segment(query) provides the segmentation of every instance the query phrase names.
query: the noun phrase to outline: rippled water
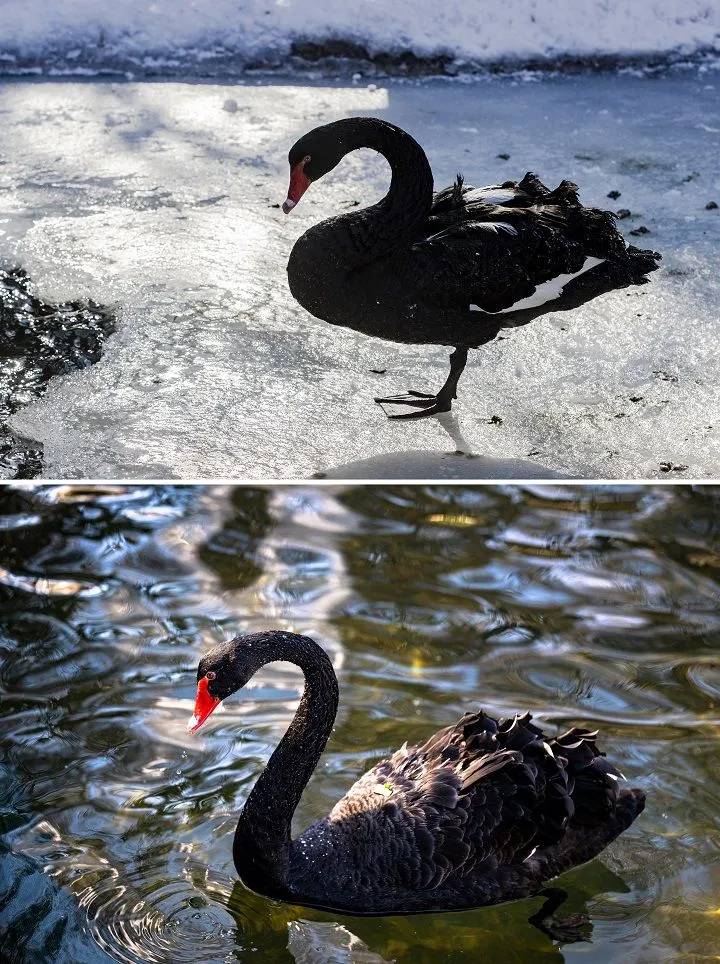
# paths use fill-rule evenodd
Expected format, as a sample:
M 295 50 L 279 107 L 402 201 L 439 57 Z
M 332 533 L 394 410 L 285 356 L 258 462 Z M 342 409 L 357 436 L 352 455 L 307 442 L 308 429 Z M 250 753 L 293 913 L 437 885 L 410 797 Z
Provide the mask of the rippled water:
M 20 486 L 0 492 L 0 721 L 6 750 L 0 771 L 0 948 L 11 961 L 453 961 L 690 961 L 715 960 L 720 936 L 720 658 L 720 492 L 714 488 L 658 487 L 397 487 L 256 489 Z M 236 880 L 230 849 L 234 822 L 250 788 L 293 714 L 301 680 L 286 663 L 264 669 L 196 738 L 186 734 L 198 656 L 234 633 L 271 626 L 309 633 L 331 651 L 341 683 L 341 704 L 335 732 L 297 813 L 298 828 L 323 814 L 365 768 L 404 741 L 421 739 L 478 703 L 498 714 L 530 709 L 551 728 L 576 723 L 602 728 L 605 746 L 632 782 L 648 791 L 648 810 L 602 857 L 564 877 L 569 913 L 587 913 L 592 926 L 590 942 L 557 945 L 527 922 L 540 898 L 457 914 L 359 920 L 275 903 L 248 893 Z

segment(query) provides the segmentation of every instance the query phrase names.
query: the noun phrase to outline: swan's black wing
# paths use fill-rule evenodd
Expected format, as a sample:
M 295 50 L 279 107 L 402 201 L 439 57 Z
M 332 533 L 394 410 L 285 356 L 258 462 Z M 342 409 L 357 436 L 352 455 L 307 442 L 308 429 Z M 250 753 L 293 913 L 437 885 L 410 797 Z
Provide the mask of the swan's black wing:
M 481 712 L 464 716 L 458 723 L 438 732 L 423 745 L 403 748 L 365 774 L 331 812 L 328 823 L 337 836 L 337 856 L 348 864 L 351 851 L 355 856 L 352 886 L 358 890 L 376 890 L 380 881 L 384 887 L 421 891 L 434 890 L 449 880 L 492 873 L 497 867 L 520 864 L 536 850 L 559 842 L 575 812 L 597 818 L 610 813 L 616 801 L 618 773 L 596 749 L 595 734 L 585 730 L 573 730 L 557 740 L 547 741 L 528 715 L 498 722 Z
M 505 311 L 534 294 L 538 286 L 563 276 L 573 275 L 585 268 L 588 257 L 600 261 L 627 262 L 629 255 L 624 240 L 615 225 L 615 216 L 609 212 L 584 207 L 579 203 L 576 185 L 564 180 L 554 191 L 548 190 L 535 175 L 528 173 L 521 181 L 481 188 L 465 186 L 460 175 L 454 185 L 435 195 L 430 215 L 411 247 L 412 271 L 422 299 L 446 306 L 467 310 L 471 305 L 483 311 Z M 656 267 L 653 258 L 642 263 L 645 271 Z

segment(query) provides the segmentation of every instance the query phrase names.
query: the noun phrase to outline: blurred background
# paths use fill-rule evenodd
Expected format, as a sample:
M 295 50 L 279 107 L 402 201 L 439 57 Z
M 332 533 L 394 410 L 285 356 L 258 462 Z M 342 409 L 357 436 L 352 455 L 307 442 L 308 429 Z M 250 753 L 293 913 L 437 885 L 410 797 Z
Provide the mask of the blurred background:
M 430 961 L 697 961 L 715 959 L 720 935 L 720 779 L 718 772 L 720 677 L 720 489 L 682 486 L 377 486 L 349 487 L 35 486 L 25 483 L 0 490 L 0 833 L 0 957 L 13 962 Z M 341 701 L 335 732 L 296 814 L 297 829 L 323 815 L 365 769 L 406 741 L 417 741 L 478 705 L 497 715 L 529 710 L 551 731 L 577 723 L 602 730 L 602 744 L 632 784 L 648 792 L 647 812 L 604 855 L 563 878 L 568 912 L 589 915 L 588 942 L 557 945 L 527 922 L 540 898 L 459 914 L 357 919 L 278 904 L 251 894 L 237 882 L 231 855 L 232 832 L 247 793 L 294 714 L 302 679 L 287 663 L 268 666 L 195 737 L 187 735 L 199 655 L 222 639 L 272 626 L 308 633 L 330 652 L 340 681 Z

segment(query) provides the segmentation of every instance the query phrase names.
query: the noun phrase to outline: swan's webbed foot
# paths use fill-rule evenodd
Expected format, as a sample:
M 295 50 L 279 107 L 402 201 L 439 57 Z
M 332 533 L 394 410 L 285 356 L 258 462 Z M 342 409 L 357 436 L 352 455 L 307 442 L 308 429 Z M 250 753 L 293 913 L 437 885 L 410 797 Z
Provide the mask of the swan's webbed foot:
M 450 373 L 444 385 L 436 395 L 410 390 L 403 395 L 384 397 L 374 399 L 379 405 L 392 404 L 397 404 L 419 409 L 417 412 L 410 412 L 394 415 L 388 415 L 389 419 L 402 420 L 417 419 L 451 411 L 452 407 L 452 402 L 457 396 L 457 383 L 466 363 L 468 350 L 464 348 L 456 348 L 450 357 Z
M 434 395 L 409 390 L 406 394 L 374 399 L 379 405 L 390 404 L 397 404 L 420 409 L 421 411 L 391 415 L 387 418 L 399 420 L 417 419 L 430 416 L 451 410 L 452 398 L 441 397 L 441 393 Z
M 569 894 L 559 888 L 547 888 L 539 894 L 547 899 L 540 910 L 529 918 L 528 922 L 544 933 L 552 940 L 560 944 L 567 944 L 579 942 L 591 942 L 592 924 L 587 914 L 574 914 L 560 918 L 555 916 L 555 912 L 564 904 Z

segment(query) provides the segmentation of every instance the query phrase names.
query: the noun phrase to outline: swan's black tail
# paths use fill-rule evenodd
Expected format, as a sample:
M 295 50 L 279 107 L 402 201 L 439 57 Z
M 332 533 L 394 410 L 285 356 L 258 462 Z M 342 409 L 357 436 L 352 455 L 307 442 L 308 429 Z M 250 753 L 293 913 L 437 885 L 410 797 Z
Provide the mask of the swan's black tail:
M 626 284 L 641 283 L 647 280 L 645 275 L 657 269 L 661 257 L 660 253 L 647 249 L 642 250 L 628 243 L 616 226 L 616 216 L 613 212 L 579 206 L 568 210 L 577 239 L 582 241 L 585 253 L 589 256 L 598 258 L 618 267 L 620 272 L 624 272 Z
M 636 283 L 642 283 L 648 280 L 645 275 L 655 270 L 659 267 L 658 263 L 661 259 L 660 253 L 647 249 L 639 249 L 632 245 L 628 245 L 626 251 L 626 257 Z
M 574 728 L 550 742 L 550 747 L 556 759 L 563 765 L 567 778 L 566 790 L 572 800 L 571 817 L 563 834 L 556 842 L 538 851 L 534 857 L 545 862 L 547 876 L 553 876 L 594 857 L 631 824 L 644 808 L 646 795 L 639 789 L 619 789 L 623 776 L 598 748 L 596 742 L 597 732 L 581 728 Z
M 538 861 L 538 868 L 544 879 L 550 879 L 573 867 L 583 864 L 599 854 L 615 839 L 630 826 L 645 808 L 645 793 L 638 788 L 627 788 L 619 791 L 614 805 L 610 813 L 603 816 L 592 817 L 579 812 L 569 825 L 563 838 L 556 844 L 536 852 L 527 863 Z
M 580 203 L 577 185 L 564 179 L 554 190 L 549 190 L 534 173 L 528 172 L 516 186 L 542 205 L 548 207 L 547 217 L 552 218 L 552 209 L 565 220 L 575 240 L 582 241 L 586 254 L 620 266 L 615 271 L 621 286 L 646 281 L 645 274 L 657 269 L 661 254 L 650 250 L 641 250 L 626 243 L 616 224 L 617 218 L 613 212 L 584 206 Z M 508 186 L 516 182 L 506 182 Z

